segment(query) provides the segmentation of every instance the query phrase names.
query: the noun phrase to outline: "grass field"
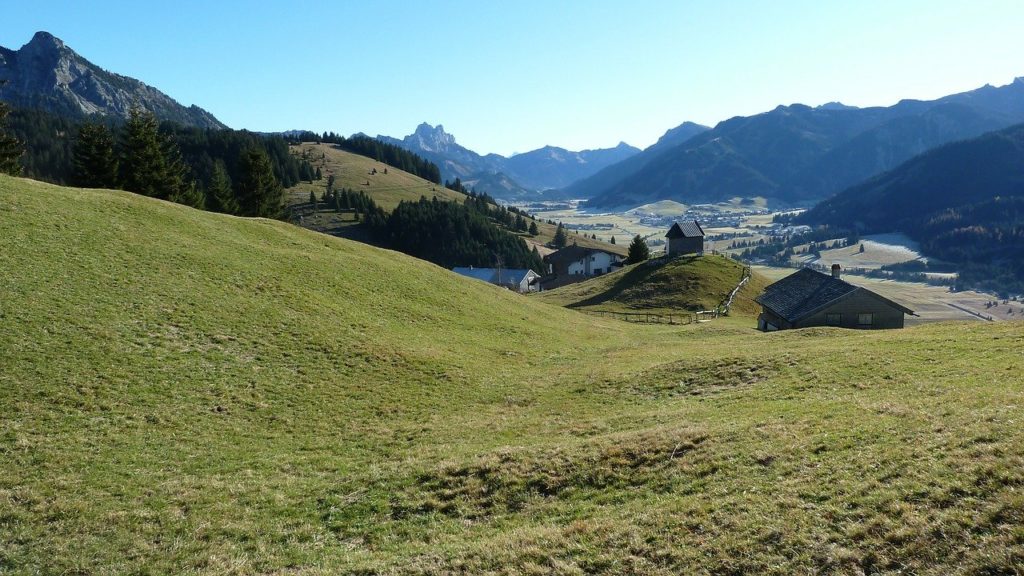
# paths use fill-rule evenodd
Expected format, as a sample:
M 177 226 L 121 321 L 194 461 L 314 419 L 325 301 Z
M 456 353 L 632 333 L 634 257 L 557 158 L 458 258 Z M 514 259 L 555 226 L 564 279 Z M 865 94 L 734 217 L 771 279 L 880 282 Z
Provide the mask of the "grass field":
M 923 574 L 1016 574 L 1024 562 L 1024 323 L 936 323 L 900 331 L 870 332 L 818 329 L 761 334 L 747 317 L 681 327 L 634 325 L 592 317 L 463 278 L 412 258 L 277 222 L 220 216 L 120 192 L 69 189 L 0 175 L 0 574 Z
M 323 178 L 312 182 L 302 182 L 287 191 L 287 201 L 288 205 L 308 203 L 310 190 L 319 198 L 324 195 L 329 175 L 335 175 L 335 188 L 345 188 L 364 192 L 385 210 L 390 211 L 403 200 L 415 201 L 424 196 L 429 199 L 435 196 L 443 200 L 464 201 L 465 195 L 448 189 L 440 185 L 366 157 L 341 150 L 330 144 L 304 143 L 290 147 L 292 154 L 301 157 L 305 156 L 315 168 L 320 168 Z

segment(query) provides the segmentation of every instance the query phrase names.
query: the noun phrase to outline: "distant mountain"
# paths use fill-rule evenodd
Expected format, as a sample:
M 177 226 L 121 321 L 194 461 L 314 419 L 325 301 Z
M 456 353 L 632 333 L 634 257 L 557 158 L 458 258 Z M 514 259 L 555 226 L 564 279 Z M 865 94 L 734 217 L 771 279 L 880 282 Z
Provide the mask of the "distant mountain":
M 578 152 L 550 146 L 509 157 L 493 154 L 483 156 L 456 143 L 454 136 L 447 133 L 441 125 L 435 126 L 424 123 L 418 126 L 414 133 L 401 139 L 378 135 L 379 140 L 400 146 L 432 161 L 440 167 L 445 180 L 459 179 L 496 197 L 506 199 L 540 197 L 539 192 L 563 187 L 636 154 L 639 150 L 624 143 L 610 149 L 585 150 Z
M 593 197 L 603 191 L 609 182 L 625 181 L 629 176 L 638 172 L 653 159 L 658 157 L 661 153 L 683 143 L 700 134 L 710 130 L 708 127 L 691 122 L 685 122 L 680 125 L 667 131 L 657 142 L 641 152 L 618 163 L 610 165 L 590 176 L 580 180 L 560 191 L 563 197 L 577 199 L 585 199 Z
M 919 242 L 924 254 L 984 271 L 980 284 L 985 285 L 983 280 L 1012 275 L 1024 291 L 1024 123 L 968 140 L 945 145 L 927 152 L 822 202 L 801 216 L 800 221 L 813 224 L 825 224 L 857 229 L 864 233 L 901 231 Z
M 931 148 L 1024 121 L 1024 78 L 1019 78 L 1011 84 L 997 88 L 991 86 L 930 101 L 904 100 L 891 107 L 858 108 L 832 103 L 814 108 L 796 103 L 754 116 L 732 118 L 677 145 L 647 150 L 621 166 L 570 187 L 566 191 L 577 197 L 591 198 L 587 205 L 595 208 L 630 207 L 664 199 L 686 203 L 719 201 L 734 197 L 762 196 L 783 204 L 798 204 L 823 199 Z
M 616 147 L 608 149 L 586 150 L 576 152 L 557 147 L 547 146 L 540 149 L 515 155 L 504 160 L 504 170 L 514 179 L 527 187 L 542 190 L 565 187 L 606 167 L 624 160 L 640 152 L 640 150 L 621 141 Z
M 18 107 L 37 108 L 64 116 L 78 117 L 93 114 L 126 118 L 134 106 L 153 112 L 159 119 L 173 121 L 183 125 L 204 128 L 227 128 L 208 112 L 196 106 L 185 107 L 160 91 L 137 80 L 106 71 L 83 58 L 57 38 L 46 32 L 37 32 L 29 42 L 16 51 L 0 47 L 0 89 L 0 99 Z

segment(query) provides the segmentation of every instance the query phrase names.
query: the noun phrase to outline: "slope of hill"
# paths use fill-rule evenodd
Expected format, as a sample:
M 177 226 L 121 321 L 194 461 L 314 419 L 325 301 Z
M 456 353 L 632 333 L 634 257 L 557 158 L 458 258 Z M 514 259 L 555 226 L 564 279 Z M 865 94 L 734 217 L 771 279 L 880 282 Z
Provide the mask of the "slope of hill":
M 441 167 L 445 180 L 459 178 L 464 182 L 501 199 L 538 197 L 537 191 L 560 188 L 638 153 L 639 150 L 624 143 L 610 149 L 585 150 L 578 152 L 550 146 L 506 158 L 495 153 L 483 156 L 456 143 L 454 136 L 445 132 L 442 125 L 434 127 L 422 122 L 413 133 L 401 139 L 378 135 L 380 140 L 403 147 L 433 161 Z
M 920 155 L 892 170 L 851 188 L 819 204 L 799 218 L 805 222 L 857 228 L 865 233 L 900 231 L 918 241 L 924 254 L 964 265 L 985 265 L 991 268 L 985 275 L 1016 276 L 1019 291 L 1024 291 L 1024 145 L 1024 124 L 973 139 L 949 144 Z
M 711 310 L 720 304 L 736 286 L 743 276 L 743 265 L 723 256 L 707 255 L 677 257 L 659 264 L 654 261 L 627 266 L 620 270 L 582 282 L 539 293 L 536 297 L 546 302 L 572 308 L 596 310 L 669 313 L 687 311 Z M 760 294 L 769 281 L 759 274 L 754 274 L 752 278 L 738 293 L 731 311 L 734 315 L 755 315 L 759 311 L 752 299 Z
M 187 126 L 219 129 L 227 127 L 208 112 L 194 105 L 185 107 L 160 91 L 137 80 L 106 71 L 85 59 L 68 47 L 59 39 L 46 32 L 37 32 L 29 42 L 16 52 L 0 46 L 0 99 L 20 107 L 39 108 L 62 115 L 77 117 L 94 114 L 126 119 L 134 106 L 154 113 L 159 119 L 171 121 Z
M 763 196 L 785 205 L 820 200 L 936 146 L 1024 121 L 1024 77 L 1004 87 L 988 87 L 927 102 L 905 100 L 891 107 L 859 108 L 831 105 L 813 108 L 802 105 L 780 106 L 767 113 L 723 121 L 714 128 L 670 149 L 646 152 L 631 160 L 630 169 L 607 174 L 573 190 L 575 197 L 591 198 L 587 205 L 593 208 L 630 207 L 667 198 L 685 203 L 715 202 L 730 198 Z
M 330 144 L 307 142 L 291 147 L 292 154 L 307 160 L 315 167 L 320 169 L 323 179 L 311 182 L 301 182 L 288 190 L 288 205 L 307 203 L 310 191 L 314 191 L 319 199 L 325 191 L 329 175 L 335 176 L 335 188 L 344 188 L 364 192 L 383 208 L 390 211 L 402 201 L 416 201 L 422 196 L 457 201 L 465 201 L 465 195 L 370 158 L 342 150 Z
M 752 330 L 749 318 L 688 327 L 645 327 L 597 319 L 463 278 L 411 258 L 274 222 L 221 216 L 124 193 L 70 189 L 0 176 L 0 500 L 0 565 L 5 573 L 365 574 L 532 573 L 570 574 L 823 573 L 1012 574 L 1024 558 L 1019 526 L 1024 525 L 1024 446 L 1021 324 L 951 324 L 873 333 L 820 329 L 765 335 Z

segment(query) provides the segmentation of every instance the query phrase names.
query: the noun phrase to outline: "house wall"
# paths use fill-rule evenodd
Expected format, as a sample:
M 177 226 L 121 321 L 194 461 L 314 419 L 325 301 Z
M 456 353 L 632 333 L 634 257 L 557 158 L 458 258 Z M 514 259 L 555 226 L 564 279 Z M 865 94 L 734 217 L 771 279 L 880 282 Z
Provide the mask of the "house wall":
M 827 326 L 827 314 L 841 314 L 841 321 L 839 326 L 844 328 L 881 329 L 904 328 L 904 313 L 864 291 L 859 291 L 851 296 L 833 304 L 806 318 L 800 320 L 794 327 Z M 859 325 L 859 315 L 863 313 L 872 313 L 873 321 L 871 327 Z
M 680 237 L 668 239 L 667 254 L 672 255 L 680 254 L 697 253 L 703 252 L 703 247 L 704 241 L 703 237 Z
M 768 323 L 775 327 L 771 330 L 779 330 L 788 329 L 792 327 L 787 321 L 766 308 L 762 308 L 762 312 L 758 319 L 758 330 L 769 331 Z
M 619 261 L 618 257 L 609 253 L 599 252 L 595 252 L 580 260 L 571 263 L 567 268 L 567 274 L 576 274 L 591 275 L 595 274 L 595 270 L 600 270 L 602 274 L 608 273 L 611 269 L 613 263 Z

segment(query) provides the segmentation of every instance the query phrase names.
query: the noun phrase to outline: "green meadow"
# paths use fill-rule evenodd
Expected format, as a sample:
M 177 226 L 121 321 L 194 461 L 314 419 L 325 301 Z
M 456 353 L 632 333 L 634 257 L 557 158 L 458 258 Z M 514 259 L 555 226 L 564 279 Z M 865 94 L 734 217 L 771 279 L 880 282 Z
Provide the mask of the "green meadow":
M 222 216 L 121 192 L 65 188 L 0 175 L 0 574 L 1019 574 L 1024 560 L 1024 323 L 937 323 L 886 333 L 819 329 L 761 334 L 748 310 L 705 324 L 647 327 L 598 318 L 533 297 L 522 297 L 403 255 L 273 221 Z

